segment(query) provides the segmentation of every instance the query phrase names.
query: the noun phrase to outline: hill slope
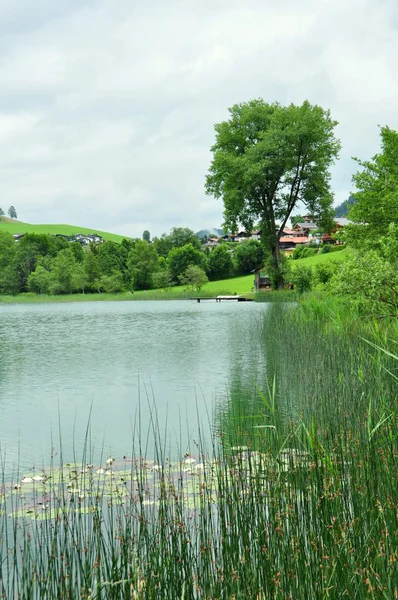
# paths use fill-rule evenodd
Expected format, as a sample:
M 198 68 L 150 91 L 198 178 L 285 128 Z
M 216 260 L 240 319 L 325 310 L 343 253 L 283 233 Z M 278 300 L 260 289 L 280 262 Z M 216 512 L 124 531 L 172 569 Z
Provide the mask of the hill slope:
M 47 224 L 30 224 L 12 220 L 4 217 L 2 217 L 0 221 L 0 231 L 6 231 L 13 234 L 27 233 L 48 234 L 60 234 L 70 236 L 78 233 L 85 234 L 99 234 L 103 239 L 116 242 L 120 242 L 127 236 L 122 236 L 115 234 L 98 230 L 92 229 L 69 225 L 57 224 L 59 225 Z

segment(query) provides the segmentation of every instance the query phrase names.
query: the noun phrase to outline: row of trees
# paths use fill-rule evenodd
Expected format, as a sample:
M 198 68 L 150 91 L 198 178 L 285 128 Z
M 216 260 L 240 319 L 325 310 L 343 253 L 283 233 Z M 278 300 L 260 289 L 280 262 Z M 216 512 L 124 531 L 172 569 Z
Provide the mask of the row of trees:
M 124 240 L 119 244 L 109 241 L 83 248 L 78 242 L 70 243 L 63 238 L 41 234 L 27 234 L 16 243 L 10 233 L 0 232 L 0 294 L 15 294 L 29 291 L 41 294 L 66 294 L 80 292 L 117 292 L 125 290 L 141 290 L 167 287 L 173 284 L 181 284 L 199 288 L 208 280 L 226 279 L 234 275 L 249 273 L 264 260 L 264 251 L 260 243 L 254 240 L 241 244 L 233 251 L 230 244 L 222 244 L 209 253 L 203 251 L 199 240 L 189 228 L 173 228 L 168 235 L 164 235 L 150 243 L 145 240 Z
M 17 214 L 16 210 L 14 206 L 10 206 L 7 212 L 7 213 L 11 219 L 17 219 Z M 5 214 L 4 210 L 0 207 L 0 218 L 3 216 L 5 216 Z

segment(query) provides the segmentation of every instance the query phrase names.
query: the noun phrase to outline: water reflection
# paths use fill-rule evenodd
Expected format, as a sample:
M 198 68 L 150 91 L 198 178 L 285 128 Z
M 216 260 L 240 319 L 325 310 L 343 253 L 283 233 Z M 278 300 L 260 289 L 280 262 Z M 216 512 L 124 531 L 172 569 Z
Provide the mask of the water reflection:
M 258 368 L 255 330 L 267 306 L 253 303 L 191 303 L 187 301 L 170 302 L 91 303 L 32 305 L 0 305 L 0 443 L 9 468 L 19 460 L 22 467 L 48 462 L 52 445 L 57 446 L 59 423 L 65 460 L 73 460 L 73 446 L 78 456 L 84 444 L 87 422 L 90 414 L 91 441 L 95 448 L 121 456 L 130 454 L 132 433 L 140 427 L 142 434 L 150 429 L 154 409 L 161 432 L 167 431 L 162 438 L 169 452 L 186 452 L 198 437 L 198 419 L 202 424 L 201 435 L 209 440 L 212 414 L 216 398 L 225 398 L 230 379 L 230 364 L 238 364 L 248 373 Z M 147 449 L 148 454 L 154 453 L 154 443 L 149 439 Z

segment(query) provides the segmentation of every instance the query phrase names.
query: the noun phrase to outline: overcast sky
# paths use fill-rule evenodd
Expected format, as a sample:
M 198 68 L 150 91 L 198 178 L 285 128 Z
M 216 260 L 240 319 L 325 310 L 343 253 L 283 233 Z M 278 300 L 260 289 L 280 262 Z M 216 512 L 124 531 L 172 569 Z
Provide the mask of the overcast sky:
M 5 210 L 14 204 L 20 220 L 35 223 L 64 223 L 92 227 L 134 237 L 149 229 L 153 237 L 175 226 L 187 226 L 195 230 L 222 225 L 222 203 L 204 194 L 204 181 L 211 157 L 209 149 L 214 140 L 213 124 L 228 117 L 227 108 L 236 103 L 262 96 L 267 102 L 300 103 L 305 99 L 329 109 L 339 124 L 337 133 L 343 144 L 340 160 L 333 170 L 333 186 L 336 204 L 347 198 L 352 187 L 351 176 L 356 167 L 351 157 L 369 158 L 379 150 L 379 124 L 398 129 L 398 0 L 157 0 L 0 0 L 0 206 Z

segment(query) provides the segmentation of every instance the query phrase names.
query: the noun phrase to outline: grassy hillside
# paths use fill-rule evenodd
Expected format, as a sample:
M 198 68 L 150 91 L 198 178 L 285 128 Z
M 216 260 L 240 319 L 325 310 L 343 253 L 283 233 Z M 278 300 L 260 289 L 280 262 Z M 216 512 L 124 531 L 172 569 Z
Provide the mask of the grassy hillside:
M 249 275 L 226 280 L 210 282 L 203 287 L 203 291 L 211 295 L 216 294 L 218 290 L 222 289 L 231 294 L 246 294 L 250 293 L 254 284 L 254 275 Z M 341 251 L 323 254 L 318 254 L 314 256 L 302 259 L 291 260 L 292 269 L 293 267 L 301 265 L 311 266 L 312 267 L 318 264 L 333 261 L 343 261 L 350 254 L 350 249 L 345 249 Z
M 70 236 L 78 233 L 85 234 L 89 234 L 96 233 L 106 240 L 121 242 L 124 237 L 119 235 L 99 230 L 86 228 L 77 226 L 58 224 L 60 225 L 44 224 L 30 224 L 8 219 L 9 218 L 2 217 L 0 221 L 0 231 L 6 231 L 13 234 L 27 233 L 48 234 L 61 234 Z
M 351 251 L 349 248 L 344 248 L 346 249 L 336 252 L 329 253 L 323 254 L 317 254 L 313 256 L 306 258 L 294 260 L 291 261 L 292 267 L 296 265 L 316 266 L 318 264 L 333 261 L 343 261 L 349 255 Z
M 231 294 L 246 295 L 251 293 L 254 283 L 254 274 L 224 280 L 208 282 L 201 290 L 201 295 L 215 296 L 221 294 Z M 292 268 L 299 265 L 314 266 L 320 263 L 324 263 L 332 261 L 343 261 L 351 253 L 350 249 L 345 249 L 341 251 L 317 255 L 303 259 L 291 260 Z M 167 295 L 177 294 L 181 294 L 184 286 L 176 286 L 167 290 Z M 149 290 L 145 293 L 148 298 L 152 296 L 159 297 L 159 290 Z M 191 296 L 197 295 L 194 291 Z M 137 293 L 142 295 L 142 292 Z

